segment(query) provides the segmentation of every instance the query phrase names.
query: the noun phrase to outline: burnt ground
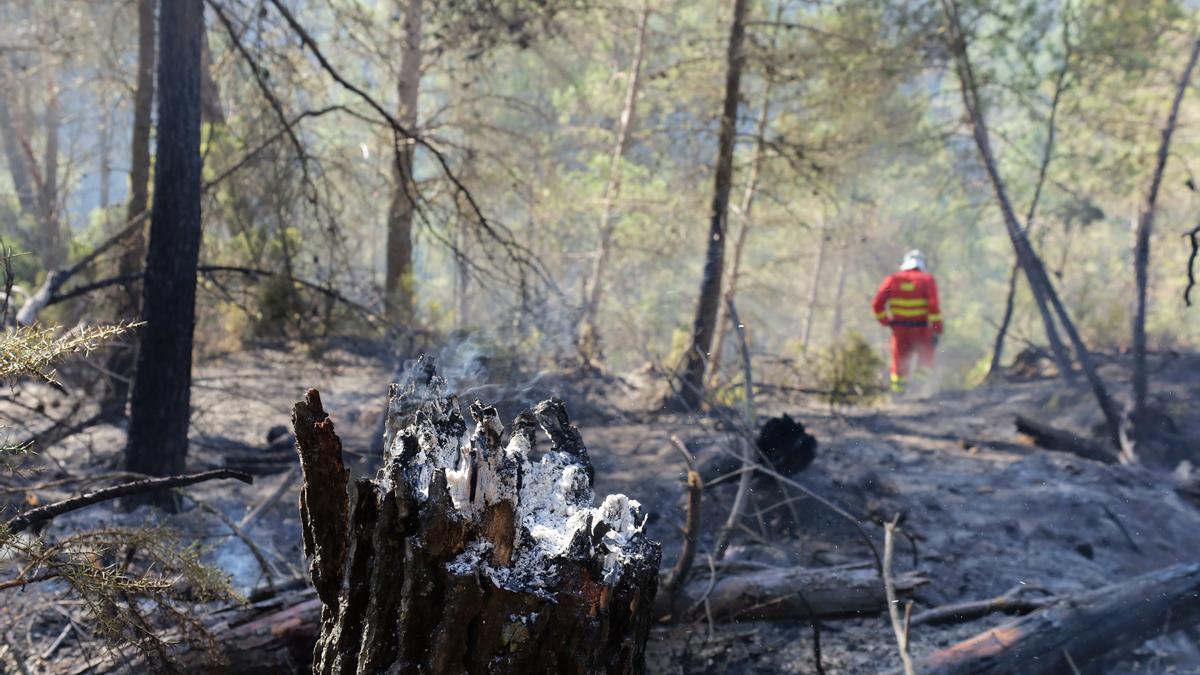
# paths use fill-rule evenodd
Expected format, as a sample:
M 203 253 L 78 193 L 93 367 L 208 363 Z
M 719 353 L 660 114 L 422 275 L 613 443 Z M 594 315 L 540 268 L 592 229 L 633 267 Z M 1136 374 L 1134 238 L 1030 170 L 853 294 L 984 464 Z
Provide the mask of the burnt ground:
M 916 567 L 931 580 L 916 593 L 914 611 L 952 602 L 992 597 L 1021 584 L 1059 594 L 1091 589 L 1170 564 L 1200 560 L 1200 508 L 1179 498 L 1172 485 L 1188 471 L 1107 465 L 1034 447 L 1017 435 L 1012 419 L 1018 412 L 1088 436 L 1101 421 L 1087 388 L 1046 377 L 998 383 L 968 391 L 946 391 L 837 412 L 812 400 L 759 400 L 760 415 L 790 412 L 822 443 L 816 461 L 797 480 L 855 513 L 888 517 L 901 513 L 916 542 Z M 651 395 L 644 378 L 552 373 L 530 375 L 475 363 L 452 370 L 459 389 L 500 404 L 505 418 L 549 394 L 562 396 L 575 414 L 596 466 L 598 494 L 626 492 L 650 511 L 649 533 L 664 544 L 664 566 L 674 561 L 680 540 L 683 463 L 668 438 L 676 433 L 704 455 L 729 446 L 721 419 L 644 413 Z M 270 426 L 288 424 L 290 407 L 306 387 L 318 387 L 344 441 L 353 471 L 368 474 L 375 466 L 374 438 L 394 364 L 366 349 L 336 349 L 322 354 L 319 363 L 302 351 L 259 349 L 214 358 L 197 365 L 190 470 L 221 467 L 228 456 L 263 447 Z M 814 673 L 811 629 L 804 623 L 752 622 L 710 625 L 704 623 L 656 627 L 649 646 L 648 671 L 655 673 L 696 672 Z M 49 582 L 3 595 L 0 625 L 6 642 L 22 653 L 29 672 L 65 672 L 103 651 L 87 638 L 83 608 L 63 601 L 64 588 Z M 798 500 L 799 523 L 790 532 L 774 531 L 769 521 L 761 537 L 737 537 L 728 557 L 765 563 L 820 566 L 870 560 L 870 553 L 849 525 L 810 499 Z M 828 673 L 874 673 L 899 668 L 885 615 L 824 621 L 821 634 L 824 667 Z M 115 471 L 125 434 L 121 427 L 102 424 L 54 445 L 27 463 L 29 484 Z M 1200 439 L 1200 355 L 1167 355 L 1154 358 L 1153 390 L 1156 404 L 1186 437 Z M 244 594 L 264 584 L 263 574 L 247 547 L 210 514 L 194 509 L 165 520 L 209 547 L 207 559 L 227 571 Z M 282 577 L 304 570 L 293 482 L 253 525 L 251 535 Z M 1164 634 L 1109 670 L 1117 672 L 1200 672 L 1200 632 Z M 278 487 L 294 469 L 286 462 L 250 486 L 229 482 L 198 485 L 188 492 L 237 521 Z M 914 627 L 911 647 L 917 656 L 980 632 L 1007 619 L 1000 614 L 961 625 Z M 102 505 L 55 520 L 49 535 L 108 524 L 142 524 L 158 517 L 147 510 L 124 514 Z M 708 574 L 704 558 L 732 501 L 733 481 L 706 490 L 698 574 Z M 71 404 L 40 386 L 23 385 L 10 396 L 60 417 Z M 0 493 L 1 500 L 45 502 L 73 495 L 70 486 Z M 1114 356 L 1101 371 L 1117 395 L 1127 391 L 1127 368 Z M 43 416 L 0 401 L 0 411 L 45 428 Z M 55 645 L 69 614 L 83 630 Z M 897 563 L 901 569 L 913 568 L 911 545 L 901 542 Z M 0 670 L 15 667 L 5 655 Z

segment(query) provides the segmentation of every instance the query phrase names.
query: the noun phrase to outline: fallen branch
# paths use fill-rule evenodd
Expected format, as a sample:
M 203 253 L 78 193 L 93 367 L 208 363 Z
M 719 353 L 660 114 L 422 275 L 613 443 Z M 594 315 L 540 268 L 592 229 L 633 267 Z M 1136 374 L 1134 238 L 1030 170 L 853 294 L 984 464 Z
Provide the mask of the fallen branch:
M 221 469 L 193 474 L 151 479 L 133 482 L 98 490 L 27 511 L 9 520 L 4 526 L 10 533 L 15 534 L 69 512 L 81 509 L 94 504 L 131 495 L 158 490 L 181 487 L 211 480 L 233 478 L 248 484 L 252 483 L 252 477 L 247 473 L 225 469 Z
M 1105 447 L 1068 431 L 1062 430 L 1030 418 L 1019 415 L 1015 417 L 1017 432 L 1028 436 L 1039 446 L 1045 449 L 1070 453 L 1091 460 L 1106 463 L 1115 463 L 1119 460 L 1117 454 Z
M 910 626 L 925 625 L 936 625 L 971 621 L 993 613 L 1023 614 L 1038 610 L 1060 600 L 1052 596 L 1033 598 L 1019 597 L 1031 588 L 1027 586 L 1019 585 L 1000 596 L 982 600 L 970 601 L 937 607 L 914 615 L 910 621 Z
M 1200 622 L 1200 563 L 1186 563 L 1162 569 L 1073 597 L 927 656 L 916 665 L 917 672 L 940 675 L 999 673 L 1055 673 L 1072 671 L 1072 664 L 1082 668 L 1122 654 L 1168 629 L 1179 630 Z
M 238 527 L 249 533 L 253 528 L 261 514 L 280 499 L 300 476 L 300 472 L 297 467 L 293 467 L 284 474 L 271 492 L 239 521 Z
M 684 585 L 678 595 L 677 606 L 698 607 L 697 612 L 672 617 L 683 622 L 705 616 L 705 610 L 715 620 L 772 620 L 811 621 L 816 618 L 879 613 L 886 608 L 887 600 L 881 577 L 874 568 L 820 568 L 810 569 L 795 567 L 763 570 L 717 577 L 708 590 L 709 580 Z M 919 573 L 909 571 L 894 578 L 894 587 L 897 593 L 906 594 L 929 581 Z M 656 616 L 665 616 L 669 609 L 660 600 L 656 607 Z
M 280 594 L 250 605 L 225 608 L 210 615 L 205 621 L 216 643 L 220 645 L 219 662 L 214 663 L 212 651 L 193 648 L 185 642 L 175 640 L 178 631 L 166 634 L 173 645 L 170 660 L 188 672 L 214 672 L 244 675 L 275 672 L 280 673 L 306 672 L 311 661 L 313 647 L 320 632 L 321 618 L 321 604 L 310 587 L 295 592 Z M 74 675 L 97 675 L 115 673 L 136 673 L 149 671 L 143 655 L 116 653 L 99 663 L 88 663 L 70 671 Z

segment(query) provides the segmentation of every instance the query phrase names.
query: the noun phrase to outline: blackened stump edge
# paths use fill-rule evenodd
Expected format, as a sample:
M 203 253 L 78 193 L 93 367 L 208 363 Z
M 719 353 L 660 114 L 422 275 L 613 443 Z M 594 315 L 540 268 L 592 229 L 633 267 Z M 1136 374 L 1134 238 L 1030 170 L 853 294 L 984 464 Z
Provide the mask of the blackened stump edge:
M 315 673 L 642 673 L 658 578 L 661 547 L 644 536 L 639 505 L 617 494 L 593 508 L 591 464 L 581 438 L 561 401 L 550 400 L 519 416 L 507 440 L 494 408 L 477 403 L 470 407 L 476 429 L 468 441 L 456 396 L 444 394 L 441 377 L 422 387 L 394 386 L 390 394 L 384 467 L 375 479 L 359 479 L 349 492 L 338 439 L 315 391 L 295 406 L 293 419 L 304 476 L 301 500 L 306 552 L 312 559 L 312 578 L 323 603 L 322 630 L 313 656 Z M 551 449 L 536 463 L 529 458 L 537 437 L 533 420 L 551 440 Z

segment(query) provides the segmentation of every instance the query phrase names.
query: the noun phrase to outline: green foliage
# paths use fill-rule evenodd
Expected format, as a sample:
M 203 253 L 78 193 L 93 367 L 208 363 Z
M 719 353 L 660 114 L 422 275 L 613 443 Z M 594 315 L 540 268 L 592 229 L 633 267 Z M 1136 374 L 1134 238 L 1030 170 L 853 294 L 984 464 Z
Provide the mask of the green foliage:
M 140 324 L 122 323 L 118 325 L 85 327 L 63 333 L 56 327 L 20 327 L 0 334 L 0 381 L 10 381 L 23 377 L 32 377 L 50 383 L 54 383 L 54 374 L 46 369 L 54 363 L 67 357 L 76 355 L 86 357 L 102 343 L 122 334 Z
M 174 669 L 175 642 L 181 641 L 193 648 L 207 651 L 215 663 L 220 661 L 219 651 L 204 623 L 191 611 L 192 603 L 237 599 L 225 575 L 200 561 L 205 551 L 196 545 L 184 545 L 174 531 L 163 527 L 85 529 L 53 539 L 43 536 L 14 535 L 0 519 L 0 572 L 14 573 L 8 578 L 0 577 L 0 589 L 20 588 L 33 583 L 62 583 L 90 612 L 89 626 L 114 645 L 130 645 L 143 654 L 150 669 L 163 672 Z M 71 356 L 85 357 L 102 344 L 132 328 L 135 323 L 77 329 L 63 333 L 57 328 L 23 327 L 0 333 L 0 381 L 12 382 L 22 378 L 34 378 L 54 384 L 54 372 L 46 370 L 53 364 Z M 0 448 L 0 460 L 13 478 L 22 479 L 18 463 L 32 453 L 31 442 L 12 445 L 5 441 Z M 0 494 L 25 492 L 23 486 L 0 485 Z
M 845 335 L 839 343 L 821 350 L 816 361 L 817 382 L 824 400 L 834 407 L 871 404 L 883 396 L 885 389 L 881 386 L 880 375 L 886 365 L 884 361 L 867 340 L 859 332 L 851 331 Z
M 260 281 L 257 291 L 257 313 L 252 324 L 255 337 L 278 337 L 284 335 L 288 327 L 294 325 L 298 316 L 303 310 L 298 291 L 291 280 L 281 275 L 275 275 Z
M 204 649 L 215 663 L 221 661 L 217 646 L 203 622 L 188 609 L 192 603 L 237 599 L 227 577 L 202 562 L 203 548 L 182 544 L 177 533 L 165 527 L 91 529 L 67 535 L 53 542 L 41 537 L 27 540 L 6 534 L 0 526 L 0 550 L 20 556 L 24 564 L 20 573 L 13 579 L 2 583 L 16 586 L 36 582 L 65 582 L 72 595 L 83 603 L 99 636 L 116 645 L 131 645 L 145 656 L 152 671 L 166 672 L 178 667 L 173 656 L 178 648 L 171 643 L 181 641 L 195 649 Z M 136 559 L 128 558 L 131 551 L 138 553 Z

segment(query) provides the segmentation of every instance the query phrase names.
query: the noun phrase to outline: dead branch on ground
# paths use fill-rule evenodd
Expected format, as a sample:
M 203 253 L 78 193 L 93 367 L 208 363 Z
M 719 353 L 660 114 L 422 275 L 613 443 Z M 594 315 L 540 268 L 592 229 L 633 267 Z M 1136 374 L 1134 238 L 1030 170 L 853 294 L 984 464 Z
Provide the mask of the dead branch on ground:
M 1050 450 L 1068 453 L 1091 460 L 1110 464 L 1118 461 L 1118 455 L 1107 448 L 1071 432 L 1059 429 L 1025 416 L 1017 415 L 1015 419 L 1017 431 L 1029 437 L 1040 447 Z
M 908 645 L 909 639 L 908 622 L 901 620 L 898 606 L 899 602 L 892 570 L 894 546 L 894 533 L 900 518 L 899 514 L 885 525 L 885 531 L 883 569 L 883 581 L 885 590 L 888 615 L 892 626 L 905 675 L 915 675 Z M 911 607 L 911 602 L 906 607 L 905 618 L 908 618 Z
M 1195 602 L 1200 590 L 1200 563 L 1186 563 L 1162 569 L 1069 598 L 1044 608 L 1026 617 L 1005 624 L 923 658 L 916 666 L 918 672 L 937 675 L 1023 673 L 1035 674 L 1064 672 L 1073 664 L 1086 667 L 1123 654 L 1166 629 L 1179 630 L 1200 622 L 1200 602 Z
M 1023 585 L 1018 585 L 1002 595 L 991 598 L 952 604 L 933 608 L 912 616 L 909 626 L 926 625 L 937 625 L 971 621 L 993 613 L 1023 614 L 1044 608 L 1060 600 L 1052 596 L 1026 598 L 1021 595 L 1036 589 Z
M 725 575 L 686 584 L 680 589 L 676 606 L 696 608 L 671 617 L 682 622 L 710 616 L 716 621 L 774 620 L 810 622 L 820 617 L 841 617 L 853 615 L 876 614 L 886 609 L 887 599 L 881 577 L 873 567 L 843 567 L 829 568 L 780 568 Z M 908 572 L 894 578 L 894 588 L 898 594 L 907 594 L 929 581 L 918 572 Z M 665 616 L 667 609 L 664 605 L 656 603 L 656 615 Z

